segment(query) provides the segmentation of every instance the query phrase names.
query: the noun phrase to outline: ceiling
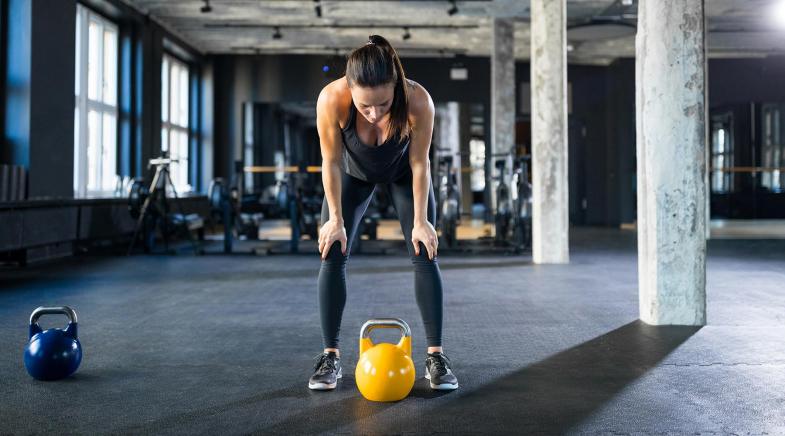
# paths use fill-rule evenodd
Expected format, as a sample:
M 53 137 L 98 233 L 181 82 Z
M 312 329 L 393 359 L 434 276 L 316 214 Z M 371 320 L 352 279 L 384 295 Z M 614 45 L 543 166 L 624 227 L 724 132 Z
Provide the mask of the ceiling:
M 490 53 L 493 17 L 510 17 L 515 22 L 515 54 L 517 59 L 529 59 L 529 0 L 433 0 L 429 1 L 355 0 L 209 0 L 211 11 L 204 14 L 205 0 L 122 0 L 159 23 L 203 53 L 244 54 L 262 53 L 313 54 L 344 54 L 365 42 L 369 34 L 376 33 L 387 37 L 403 56 L 451 56 L 457 54 L 486 57 Z M 567 0 L 569 56 L 572 63 L 605 64 L 616 58 L 634 56 L 634 29 L 638 1 L 620 0 Z M 708 46 L 711 57 L 751 57 L 785 52 L 785 31 L 776 28 L 769 17 L 772 4 L 777 0 L 705 0 L 709 25 Z M 457 12 L 448 14 L 454 4 Z M 322 15 L 317 17 L 317 5 Z

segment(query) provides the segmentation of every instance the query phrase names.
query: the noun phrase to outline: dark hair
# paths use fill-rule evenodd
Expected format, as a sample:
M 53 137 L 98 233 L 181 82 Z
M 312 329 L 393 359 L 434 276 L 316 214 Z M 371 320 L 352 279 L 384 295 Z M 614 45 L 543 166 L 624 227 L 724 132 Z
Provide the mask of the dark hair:
M 410 128 L 408 120 L 408 93 L 404 71 L 400 60 L 395 50 L 386 39 L 378 35 L 371 35 L 365 45 L 352 51 L 347 60 L 346 75 L 349 86 L 373 87 L 386 85 L 390 83 L 395 83 L 394 96 L 390 111 L 390 122 L 388 126 L 388 133 L 390 137 L 402 139 L 408 136 L 410 132 Z

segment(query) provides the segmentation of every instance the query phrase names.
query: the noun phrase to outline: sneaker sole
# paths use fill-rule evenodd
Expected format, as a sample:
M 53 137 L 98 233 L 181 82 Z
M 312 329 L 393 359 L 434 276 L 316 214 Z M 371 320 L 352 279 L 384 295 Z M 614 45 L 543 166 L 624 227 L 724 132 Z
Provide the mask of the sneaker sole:
M 454 384 L 438 384 L 438 385 L 431 382 L 430 381 L 430 377 L 428 373 L 426 371 L 425 379 L 429 380 L 430 388 L 436 390 L 454 390 L 458 388 L 459 387 L 458 383 Z
M 308 387 L 313 390 L 334 390 L 337 386 L 337 380 L 336 382 L 331 384 L 325 383 L 313 383 L 309 382 Z M 337 374 L 336 379 L 341 379 L 342 377 L 342 367 Z

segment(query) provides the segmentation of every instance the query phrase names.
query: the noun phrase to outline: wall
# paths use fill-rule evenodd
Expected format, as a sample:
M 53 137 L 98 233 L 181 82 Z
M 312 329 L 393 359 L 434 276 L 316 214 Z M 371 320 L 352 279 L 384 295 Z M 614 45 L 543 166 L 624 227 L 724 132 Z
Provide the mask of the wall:
M 71 197 L 73 184 L 74 90 L 75 24 L 76 0 L 9 0 L 8 5 L 9 20 L 7 29 L 8 59 L 6 73 L 5 128 L 3 162 L 28 167 L 28 198 Z

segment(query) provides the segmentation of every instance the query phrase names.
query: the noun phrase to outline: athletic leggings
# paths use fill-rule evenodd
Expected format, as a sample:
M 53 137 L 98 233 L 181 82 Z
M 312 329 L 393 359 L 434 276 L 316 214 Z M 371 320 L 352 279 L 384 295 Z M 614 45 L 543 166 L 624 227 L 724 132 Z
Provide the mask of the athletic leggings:
M 342 177 L 341 192 L 341 199 L 344 223 L 347 233 L 347 256 L 342 255 L 340 242 L 334 242 L 320 268 L 318 280 L 318 294 L 323 340 L 325 348 L 338 348 L 340 326 L 346 299 L 346 282 L 345 278 L 346 264 L 359 225 L 372 197 L 376 185 L 356 178 L 344 173 Z M 411 171 L 395 182 L 384 185 L 398 215 L 408 251 L 414 267 L 414 288 L 417 302 L 423 321 L 429 347 L 441 346 L 442 342 L 443 294 L 441 274 L 436 259 L 430 260 L 424 245 L 420 242 L 420 256 L 415 256 L 411 239 L 413 227 L 414 212 Z M 431 185 L 428 197 L 427 220 L 435 226 L 435 203 L 433 190 Z M 325 197 L 322 208 L 321 217 L 323 223 L 329 219 L 329 208 Z

